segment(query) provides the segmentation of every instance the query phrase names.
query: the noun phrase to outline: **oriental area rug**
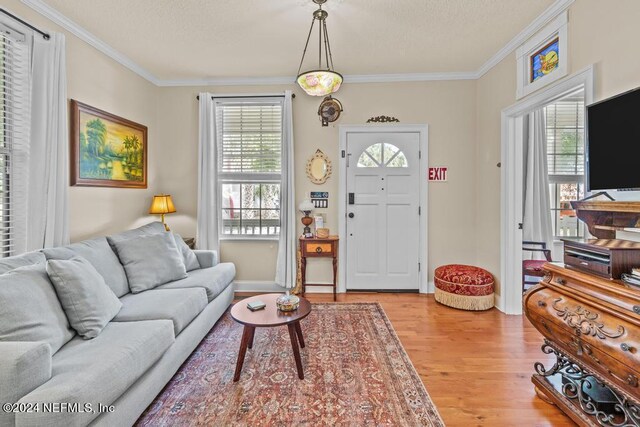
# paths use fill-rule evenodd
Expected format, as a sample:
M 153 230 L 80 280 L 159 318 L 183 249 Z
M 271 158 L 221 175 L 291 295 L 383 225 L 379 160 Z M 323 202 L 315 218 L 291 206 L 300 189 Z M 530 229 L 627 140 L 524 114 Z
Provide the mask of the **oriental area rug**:
M 309 316 L 301 321 L 306 347 L 301 351 L 305 380 L 298 380 L 287 327 L 256 328 L 253 349 L 248 350 L 239 382 L 232 382 L 243 328 L 226 313 L 218 322 L 138 421 L 137 426 L 429 426 L 437 427 L 444 425 L 420 378 L 408 357 L 382 307 L 376 303 L 315 303 Z

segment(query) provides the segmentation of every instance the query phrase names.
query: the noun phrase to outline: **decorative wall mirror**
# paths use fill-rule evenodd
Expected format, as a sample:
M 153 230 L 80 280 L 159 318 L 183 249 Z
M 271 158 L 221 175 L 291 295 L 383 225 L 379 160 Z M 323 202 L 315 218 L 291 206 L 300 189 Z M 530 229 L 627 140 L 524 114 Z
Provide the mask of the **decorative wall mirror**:
M 331 162 L 325 154 L 319 149 L 318 149 L 312 157 L 307 161 L 306 170 L 307 175 L 311 182 L 315 184 L 323 184 L 331 175 L 332 169 Z

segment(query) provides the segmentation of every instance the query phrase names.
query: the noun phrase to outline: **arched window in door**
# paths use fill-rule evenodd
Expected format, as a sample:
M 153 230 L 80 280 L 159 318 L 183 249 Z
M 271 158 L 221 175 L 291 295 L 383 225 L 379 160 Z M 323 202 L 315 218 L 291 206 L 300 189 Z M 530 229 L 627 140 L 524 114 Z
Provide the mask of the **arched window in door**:
M 408 167 L 408 163 L 406 157 L 399 148 L 392 144 L 382 142 L 371 145 L 363 151 L 358 160 L 357 167 L 361 167 L 365 168 L 370 167 L 400 167 L 404 168 Z

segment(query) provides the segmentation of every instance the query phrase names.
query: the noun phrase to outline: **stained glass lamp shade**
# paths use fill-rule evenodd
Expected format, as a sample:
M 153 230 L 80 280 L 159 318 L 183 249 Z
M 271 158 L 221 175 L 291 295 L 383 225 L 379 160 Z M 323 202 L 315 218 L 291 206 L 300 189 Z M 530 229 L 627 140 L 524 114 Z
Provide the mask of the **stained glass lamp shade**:
M 343 79 L 342 75 L 336 72 L 329 70 L 315 70 L 306 72 L 298 76 L 297 81 L 299 85 L 308 95 L 315 96 L 324 96 L 338 91 L 342 83 Z

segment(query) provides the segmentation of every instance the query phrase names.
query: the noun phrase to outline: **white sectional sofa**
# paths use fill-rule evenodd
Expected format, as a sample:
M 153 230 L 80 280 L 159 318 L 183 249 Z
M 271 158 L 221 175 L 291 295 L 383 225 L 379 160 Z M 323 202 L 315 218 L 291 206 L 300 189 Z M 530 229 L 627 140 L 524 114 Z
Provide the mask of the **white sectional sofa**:
M 112 236 L 98 238 L 10 258 L 0 259 L 0 403 L 6 404 L 0 412 L 0 426 L 119 426 L 132 425 L 171 378 L 232 302 L 235 267 L 230 263 L 219 263 L 215 251 L 191 251 L 177 244 L 179 235 L 175 237 L 177 252 L 184 258 L 186 277 L 156 285 L 149 289 L 140 289 L 140 283 L 162 276 L 163 265 L 144 271 L 145 265 L 135 262 L 145 244 L 135 246 L 132 239 L 144 243 L 146 237 L 166 233 L 162 224 L 158 222 Z M 61 294 L 47 274 L 47 262 L 83 258 L 95 268 L 121 304 L 117 313 L 94 338 L 87 339 L 71 327 L 69 312 L 62 310 Z M 124 241 L 129 247 L 134 246 L 134 255 L 127 258 L 126 248 L 117 246 Z M 145 257 L 156 257 L 159 249 L 150 247 Z

